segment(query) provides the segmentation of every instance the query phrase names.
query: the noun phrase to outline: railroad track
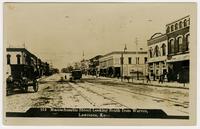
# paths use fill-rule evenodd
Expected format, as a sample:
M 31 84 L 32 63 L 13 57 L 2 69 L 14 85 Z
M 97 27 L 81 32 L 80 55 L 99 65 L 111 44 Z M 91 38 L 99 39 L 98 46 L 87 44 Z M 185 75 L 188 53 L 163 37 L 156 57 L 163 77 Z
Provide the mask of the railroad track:
M 170 102 L 174 105 L 183 106 L 181 107 L 187 108 L 189 105 L 189 103 L 183 103 L 175 100 L 163 98 L 161 97 L 150 95 L 142 93 L 135 92 L 133 91 L 127 90 L 123 88 L 118 87 L 109 85 L 109 86 L 113 87 L 113 88 L 118 90 L 123 91 L 134 94 L 141 95 L 147 97 L 148 97 L 161 101 L 166 101 Z M 103 89 L 109 91 L 113 92 L 114 91 L 107 89 L 109 88 L 105 88 L 98 86 L 100 84 L 96 85 L 86 81 L 88 85 L 95 86 L 97 88 Z M 182 111 L 182 112 L 187 113 L 189 112 Z
M 90 89 L 91 88 L 87 88 L 81 85 L 79 84 L 81 83 L 75 83 L 78 87 L 83 89 L 87 91 L 88 92 L 95 94 L 103 98 L 108 100 L 113 104 L 114 103 L 126 108 L 130 108 L 129 107 L 113 99 L 99 93 L 95 91 Z M 74 86 L 72 86 L 81 96 L 91 104 L 94 106 L 97 106 L 97 104 L 89 98 L 83 94 L 80 92 L 82 91 L 80 91 Z

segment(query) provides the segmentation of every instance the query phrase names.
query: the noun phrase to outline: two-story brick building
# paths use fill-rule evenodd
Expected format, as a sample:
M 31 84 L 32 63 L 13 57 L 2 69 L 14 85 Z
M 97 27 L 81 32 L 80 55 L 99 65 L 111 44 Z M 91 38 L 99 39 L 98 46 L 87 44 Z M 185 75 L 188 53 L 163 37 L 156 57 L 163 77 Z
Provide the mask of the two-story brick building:
M 148 67 L 149 75 L 150 79 L 160 79 L 158 78 L 162 75 L 166 75 L 167 71 L 168 71 L 167 64 L 167 48 L 167 35 L 165 34 L 160 33 L 156 33 L 147 41 L 148 47 Z
M 169 79 L 170 81 L 189 82 L 189 64 L 190 57 L 189 46 L 190 40 L 189 42 L 190 34 L 190 18 L 191 17 L 187 16 L 180 19 L 166 25 L 166 32 L 168 40 L 168 58 L 167 62 L 169 67 L 168 71 L 169 73 Z
M 189 46 L 190 40 L 189 42 L 190 34 L 190 16 L 187 16 L 172 22 L 166 25 L 166 34 L 157 33 L 152 36 L 147 42 L 149 51 L 148 52 L 148 58 L 149 56 L 148 63 L 149 73 L 151 78 L 152 78 L 152 74 L 155 78 L 159 78 L 159 76 L 164 74 L 167 73 L 167 80 L 170 81 L 175 81 L 182 82 L 186 83 L 189 82 L 189 71 L 190 57 Z
M 48 64 L 47 62 L 43 62 L 36 56 L 27 50 L 28 49 L 22 48 L 7 48 L 6 51 L 7 55 L 6 53 L 7 61 L 7 65 L 16 65 L 14 64 L 22 65 L 28 65 L 33 66 L 34 70 L 37 71 L 38 71 L 40 77 L 41 76 L 47 74 L 49 69 L 48 68 Z

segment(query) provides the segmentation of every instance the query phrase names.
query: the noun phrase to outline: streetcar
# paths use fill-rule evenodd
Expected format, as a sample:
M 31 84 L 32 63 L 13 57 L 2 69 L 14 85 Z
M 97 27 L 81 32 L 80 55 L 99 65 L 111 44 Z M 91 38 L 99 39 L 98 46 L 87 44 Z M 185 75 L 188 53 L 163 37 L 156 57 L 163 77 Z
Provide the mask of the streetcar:
M 82 71 L 78 69 L 74 69 L 76 70 L 72 70 L 71 74 L 70 81 L 80 80 L 82 77 Z

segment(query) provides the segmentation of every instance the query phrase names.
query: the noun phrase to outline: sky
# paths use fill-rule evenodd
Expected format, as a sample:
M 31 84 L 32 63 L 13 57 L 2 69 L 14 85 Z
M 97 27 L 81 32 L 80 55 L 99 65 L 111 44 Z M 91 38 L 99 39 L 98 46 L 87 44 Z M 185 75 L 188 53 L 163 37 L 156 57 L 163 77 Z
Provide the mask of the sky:
M 4 47 L 24 47 L 43 60 L 53 64 L 53 66 L 60 69 L 67 66 L 72 63 L 83 59 L 89 59 L 97 55 L 103 55 L 113 51 L 123 51 L 125 43 L 127 47 L 127 51 L 134 51 L 136 47 L 136 37 L 137 39 L 139 48 L 147 49 L 147 41 L 153 34 L 158 32 L 165 33 L 165 25 L 193 13 L 192 10 L 195 4 L 187 3 L 6 3 L 4 6 Z

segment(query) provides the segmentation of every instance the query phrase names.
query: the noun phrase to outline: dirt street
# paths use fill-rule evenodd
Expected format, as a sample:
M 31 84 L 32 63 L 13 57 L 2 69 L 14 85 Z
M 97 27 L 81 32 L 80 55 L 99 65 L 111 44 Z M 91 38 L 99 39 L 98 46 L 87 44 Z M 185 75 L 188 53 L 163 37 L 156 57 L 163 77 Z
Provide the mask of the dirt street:
M 17 92 L 16 93 L 6 97 L 6 112 L 23 112 L 27 111 L 31 107 L 35 107 L 39 108 L 43 107 L 52 108 L 52 107 L 57 108 L 130 108 L 137 109 L 135 108 L 148 109 L 161 109 L 165 111 L 169 115 L 188 115 L 189 109 L 189 96 L 188 89 L 169 88 L 157 87 L 144 85 L 136 85 L 124 83 L 117 82 L 110 79 L 105 79 L 90 77 L 85 77 L 81 80 L 73 83 L 68 81 L 62 82 L 58 81 L 66 75 L 61 73 L 62 74 L 55 74 L 49 77 L 41 78 L 39 85 L 39 91 L 35 93 L 32 91 L 32 87 L 29 88 L 29 93 L 25 93 Z M 67 75 L 67 79 L 69 79 L 69 75 Z

